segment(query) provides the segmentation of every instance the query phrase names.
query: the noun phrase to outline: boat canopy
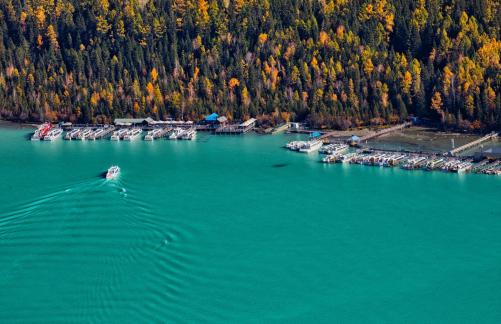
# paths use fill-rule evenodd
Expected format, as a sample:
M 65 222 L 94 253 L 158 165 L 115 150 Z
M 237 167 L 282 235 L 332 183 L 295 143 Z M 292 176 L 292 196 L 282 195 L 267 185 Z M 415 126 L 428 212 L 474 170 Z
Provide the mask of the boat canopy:
M 312 132 L 310 135 L 310 137 L 316 138 L 314 137 L 320 137 L 322 134 L 319 132 Z
M 352 135 L 350 139 L 351 141 L 356 142 L 360 141 L 360 138 L 358 136 L 354 135 Z
M 217 121 L 217 120 L 219 116 L 218 114 L 214 113 L 211 114 L 205 117 L 205 121 L 213 122 Z

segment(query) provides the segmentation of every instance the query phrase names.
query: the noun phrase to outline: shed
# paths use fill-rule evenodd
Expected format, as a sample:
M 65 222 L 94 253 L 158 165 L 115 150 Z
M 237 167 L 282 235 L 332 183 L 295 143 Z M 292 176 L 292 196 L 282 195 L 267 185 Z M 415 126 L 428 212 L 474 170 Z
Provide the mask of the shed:
M 356 136 L 357 135 L 353 135 L 346 141 L 351 145 L 358 145 L 360 141 L 360 137 Z
M 218 121 L 219 115 L 217 113 L 213 113 L 205 117 L 205 121 L 210 123 L 214 123 Z

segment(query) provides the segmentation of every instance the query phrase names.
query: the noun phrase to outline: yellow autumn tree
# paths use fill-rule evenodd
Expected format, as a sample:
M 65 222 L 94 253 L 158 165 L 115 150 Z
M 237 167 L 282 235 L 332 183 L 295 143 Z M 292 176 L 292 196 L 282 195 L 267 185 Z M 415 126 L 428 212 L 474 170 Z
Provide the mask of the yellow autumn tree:
M 50 24 L 47 28 L 46 35 L 49 40 L 50 44 L 55 48 L 58 48 L 59 46 L 57 38 L 57 34 L 53 26 L 51 25 Z
M 435 92 L 431 100 L 431 108 L 436 111 L 439 112 L 442 110 L 443 104 L 442 98 L 440 92 L 436 91 L 438 92 Z
M 46 16 L 45 13 L 45 9 L 41 6 L 40 6 L 36 8 L 35 15 L 37 24 L 40 29 L 44 27 L 45 25 Z
M 261 33 L 258 37 L 259 42 L 262 46 L 265 42 L 266 44 L 267 38 L 268 40 L 268 35 L 265 33 Z
M 153 68 L 150 73 L 151 79 L 154 82 L 156 82 L 158 78 L 158 72 L 156 68 Z
M 403 93 L 408 94 L 410 93 L 410 89 L 412 84 L 412 76 L 410 72 L 409 71 L 405 71 L 402 81 L 402 89 Z
M 195 22 L 197 26 L 201 28 L 205 28 L 208 24 L 210 19 L 209 12 L 209 5 L 207 0 L 198 0 L 197 3 L 198 3 L 197 10 L 196 18 Z
M 368 75 L 370 75 L 374 69 L 374 65 L 371 59 L 372 58 L 369 58 L 365 60 L 364 65 L 364 72 Z
M 236 78 L 231 78 L 228 84 L 229 84 L 230 89 L 232 90 L 236 87 L 240 85 L 240 81 Z

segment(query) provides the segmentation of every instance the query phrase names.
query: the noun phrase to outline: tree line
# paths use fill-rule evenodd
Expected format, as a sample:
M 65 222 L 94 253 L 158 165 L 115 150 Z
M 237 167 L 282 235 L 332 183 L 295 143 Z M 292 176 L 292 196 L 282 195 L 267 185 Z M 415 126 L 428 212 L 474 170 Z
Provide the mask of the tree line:
M 444 126 L 473 130 L 495 129 L 501 127 L 501 43 L 500 39 L 501 7 L 499 0 L 154 0 L 0 0 L 0 114 L 3 118 L 25 121 L 109 122 L 116 117 L 141 117 L 189 119 L 197 120 L 214 111 L 236 121 L 255 116 L 262 124 L 274 124 L 286 121 L 306 121 L 316 127 L 346 129 L 351 127 L 397 123 L 412 115 L 434 121 Z

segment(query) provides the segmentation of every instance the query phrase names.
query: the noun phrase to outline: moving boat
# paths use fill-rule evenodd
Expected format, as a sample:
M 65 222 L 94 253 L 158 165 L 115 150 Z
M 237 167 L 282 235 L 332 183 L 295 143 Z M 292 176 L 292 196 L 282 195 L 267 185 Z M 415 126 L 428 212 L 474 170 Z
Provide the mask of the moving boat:
M 134 128 L 125 134 L 123 138 L 125 141 L 129 141 L 137 139 L 141 134 L 143 132 L 141 128 Z
M 106 179 L 111 180 L 111 179 L 115 179 L 119 176 L 120 172 L 120 168 L 117 166 L 112 166 L 107 170 Z
M 62 135 L 63 131 L 61 128 L 55 128 L 53 129 L 52 129 L 44 136 L 43 140 L 46 141 L 53 141 L 57 139 Z

